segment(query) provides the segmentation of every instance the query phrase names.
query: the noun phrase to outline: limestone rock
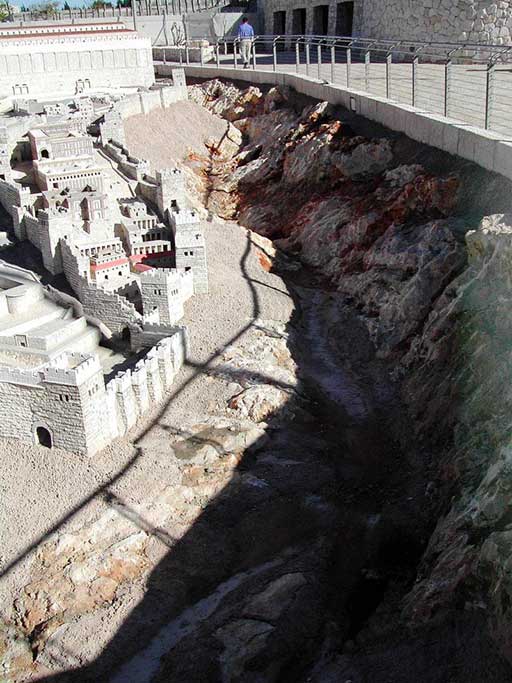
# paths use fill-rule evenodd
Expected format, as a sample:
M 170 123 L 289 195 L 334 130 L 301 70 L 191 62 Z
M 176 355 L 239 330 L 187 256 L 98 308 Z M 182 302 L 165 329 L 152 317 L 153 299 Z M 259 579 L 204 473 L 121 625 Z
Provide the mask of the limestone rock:
M 234 396 L 230 399 L 229 406 L 243 417 L 247 417 L 256 423 L 265 421 L 283 409 L 290 399 L 289 394 L 281 389 L 271 385 L 258 385 L 249 388 Z
M 262 621 L 266 621 L 271 623 L 275 622 L 286 609 L 300 589 L 306 582 L 304 575 L 300 573 L 294 574 L 286 574 L 280 577 L 267 586 L 262 592 L 256 595 L 250 600 L 245 609 L 246 615 Z
M 245 665 L 265 649 L 267 641 L 274 629 L 272 625 L 258 620 L 239 619 L 216 631 L 216 635 L 225 647 L 224 651 L 220 658 L 223 680 L 233 683 L 245 680 Z
M 8 682 L 10 681 L 21 680 L 21 676 L 26 676 L 33 666 L 33 655 L 30 643 L 23 632 L 15 626 L 0 619 L 0 680 Z

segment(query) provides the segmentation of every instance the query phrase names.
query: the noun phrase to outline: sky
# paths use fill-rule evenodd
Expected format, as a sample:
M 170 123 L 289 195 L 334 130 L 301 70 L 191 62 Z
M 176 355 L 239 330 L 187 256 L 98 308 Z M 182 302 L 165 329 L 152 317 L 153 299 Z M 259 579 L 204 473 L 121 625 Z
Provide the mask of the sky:
M 36 6 L 42 4 L 45 0 L 9 0 L 10 4 L 20 7 L 22 6 L 31 7 Z M 90 6 L 93 0 L 68 0 L 68 4 L 72 7 L 79 7 Z M 58 0 L 59 4 L 59 8 L 61 8 L 66 0 Z M 114 5 L 116 5 L 114 1 L 110 0 Z

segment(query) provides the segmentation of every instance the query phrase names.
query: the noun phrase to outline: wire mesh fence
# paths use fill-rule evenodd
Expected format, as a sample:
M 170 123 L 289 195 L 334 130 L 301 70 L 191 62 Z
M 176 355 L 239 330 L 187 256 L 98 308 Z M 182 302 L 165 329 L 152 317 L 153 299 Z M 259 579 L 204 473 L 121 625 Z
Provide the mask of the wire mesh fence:
M 388 41 L 343 37 L 293 35 L 279 36 L 263 36 L 256 36 L 252 42 L 248 63 L 244 64 L 241 42 L 238 38 L 223 38 L 218 40 L 209 59 L 218 67 L 264 69 L 301 74 L 416 107 L 421 110 L 442 115 L 506 135 L 512 135 L 512 47 L 485 45 Z M 183 48 L 182 62 L 187 63 L 187 50 Z M 206 59 L 201 52 L 201 60 Z

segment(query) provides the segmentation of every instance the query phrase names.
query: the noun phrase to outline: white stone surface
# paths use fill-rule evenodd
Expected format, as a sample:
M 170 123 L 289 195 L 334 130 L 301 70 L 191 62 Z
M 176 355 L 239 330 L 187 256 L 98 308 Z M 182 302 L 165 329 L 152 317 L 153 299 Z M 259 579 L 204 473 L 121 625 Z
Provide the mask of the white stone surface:
M 511 44 L 512 18 L 512 2 L 508 0 L 406 0 L 354 0 L 354 12 L 353 35 L 361 37 L 421 41 L 481 43 L 499 45 Z M 282 33 L 275 21 L 274 12 L 285 12 L 285 33 L 290 34 L 323 34 L 321 27 L 315 17 L 315 3 L 302 0 L 265 0 L 261 3 L 264 14 L 265 34 Z M 326 0 L 323 4 L 328 6 L 328 35 L 346 35 L 341 22 L 337 18 L 338 7 L 345 3 L 338 0 Z M 299 25 L 297 16 L 293 11 L 302 8 L 306 10 L 305 30 Z

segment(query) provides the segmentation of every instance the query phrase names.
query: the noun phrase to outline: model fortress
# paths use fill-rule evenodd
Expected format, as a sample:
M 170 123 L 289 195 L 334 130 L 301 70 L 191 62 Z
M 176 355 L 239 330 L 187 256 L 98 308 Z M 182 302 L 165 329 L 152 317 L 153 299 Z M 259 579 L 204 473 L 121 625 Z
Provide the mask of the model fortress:
M 86 109 L 90 120 L 98 119 L 93 105 L 76 101 L 63 107 L 67 113 L 57 117 L 42 116 L 14 146 L 8 130 L 2 138 L 0 127 L 0 202 L 11 215 L 16 238 L 30 241 L 40 252 L 45 269 L 53 275 L 63 274 L 77 298 L 43 287 L 30 272 L 0 263 L 0 435 L 91 454 L 126 432 L 150 406 L 159 403 L 186 356 L 187 340 L 186 329 L 177 325 L 184 313 L 184 304 L 192 295 L 208 293 L 208 280 L 203 229 L 198 213 L 187 207 L 183 174 L 177 167 L 150 175 L 148 164 L 131 156 L 121 143 L 124 138 L 122 121 L 127 101 L 120 100 L 95 123 L 102 144 L 94 145 L 93 138 L 84 131 L 84 117 L 75 114 Z M 119 339 L 133 350 L 150 349 L 131 369 L 116 373 L 117 354 L 99 342 Z M 183 73 L 177 73 L 167 96 L 170 102 L 186 94 Z M 155 93 L 160 103 L 165 99 L 159 91 Z
M 150 86 L 155 83 L 150 40 L 142 37 L 119 22 L 113 21 L 102 23 L 79 23 L 55 25 L 38 24 L 18 26 L 4 24 L 0 29 L 0 96 L 47 97 L 53 95 L 66 95 L 93 90 L 110 92 L 114 89 L 130 87 Z

